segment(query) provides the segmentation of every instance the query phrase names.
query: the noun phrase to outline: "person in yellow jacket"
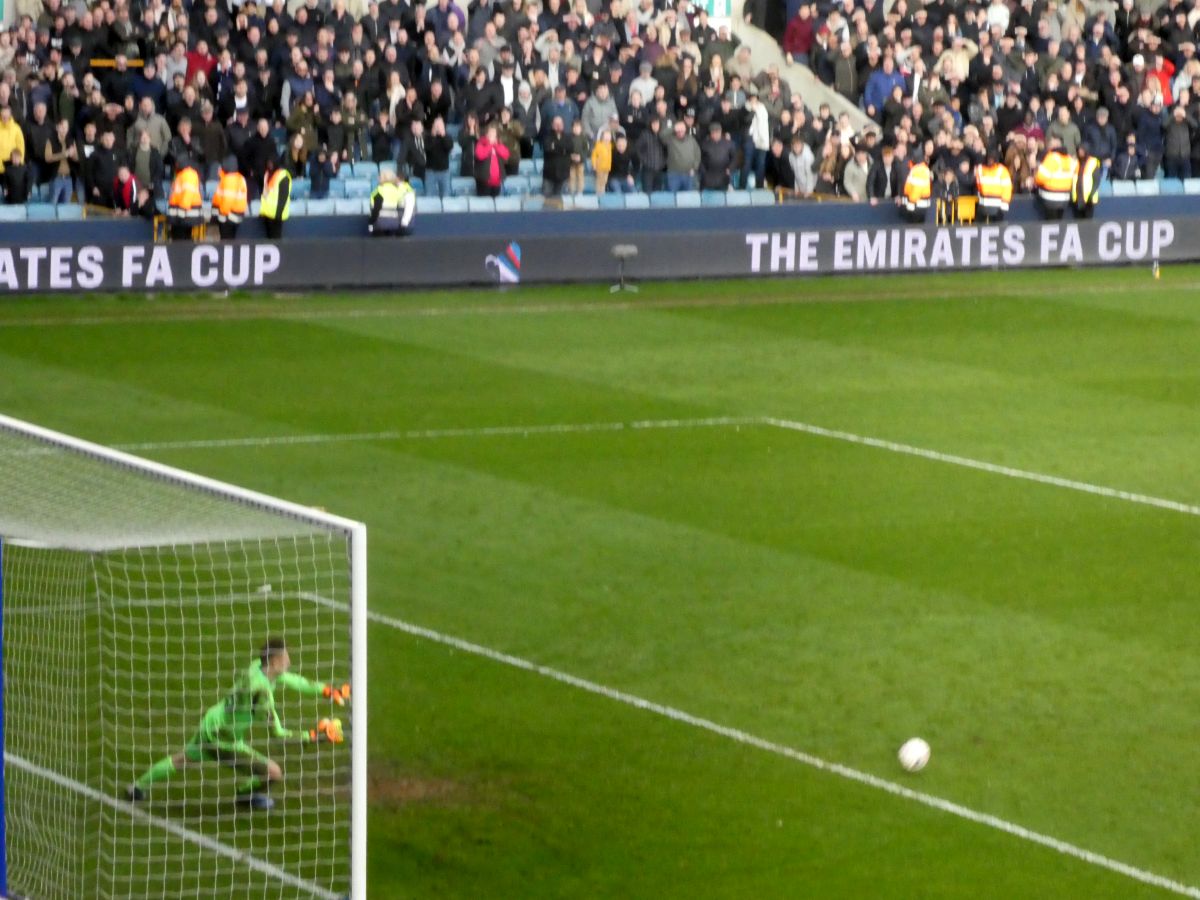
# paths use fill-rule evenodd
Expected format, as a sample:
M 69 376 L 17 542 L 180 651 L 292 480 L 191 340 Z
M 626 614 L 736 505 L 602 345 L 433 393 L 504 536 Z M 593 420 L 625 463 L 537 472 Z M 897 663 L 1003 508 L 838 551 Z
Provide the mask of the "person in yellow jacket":
M 1044 219 L 1050 220 L 1061 219 L 1071 199 L 1077 166 L 1074 160 L 1062 150 L 1060 140 L 1051 137 L 1048 150 L 1038 167 L 1035 178 Z
M 10 106 L 6 104 L 0 107 L 0 175 L 4 172 L 5 165 L 11 158 L 14 151 L 20 151 L 21 157 L 26 158 L 24 134 L 21 127 L 15 120 Z
M 218 185 L 212 201 L 212 212 L 218 223 L 221 240 L 231 240 L 236 239 L 238 228 L 248 209 L 247 184 L 245 179 L 238 170 L 236 158 L 230 155 L 222 162 L 219 170 Z
M 612 166 L 613 137 L 610 129 L 604 128 L 599 133 L 591 154 L 591 160 L 595 176 L 595 191 L 598 196 L 605 193 L 609 176 Z
M 370 201 L 371 210 L 368 225 L 369 233 L 376 236 L 406 236 L 411 233 L 411 224 L 415 213 L 416 199 L 415 192 L 407 182 L 400 180 L 392 171 L 382 171 L 380 175 L 380 183 L 371 194 Z
M 904 218 L 909 222 L 922 223 L 926 221 L 931 202 L 932 188 L 932 173 L 919 150 L 914 150 L 909 170 L 904 184 L 902 205 Z
M 263 222 L 267 237 L 274 240 L 282 237 L 283 225 L 290 216 L 291 176 L 287 169 L 272 162 L 268 162 L 266 179 L 260 203 L 260 216 Z
M 1000 160 L 996 150 L 988 150 L 984 165 L 977 166 L 976 175 L 977 198 L 976 217 L 988 223 L 1002 220 L 1009 210 L 1013 189 L 1011 172 Z
M 167 214 L 170 225 L 170 236 L 172 240 L 190 240 L 192 236 L 192 229 L 201 223 L 203 202 L 200 177 L 192 161 L 185 156 L 177 161 L 176 170 L 168 200 Z
M 1092 217 L 1099 200 L 1100 180 L 1100 160 L 1091 155 L 1087 146 L 1082 144 L 1077 149 L 1076 175 L 1072 182 L 1071 201 L 1076 213 L 1077 217 L 1087 219 Z

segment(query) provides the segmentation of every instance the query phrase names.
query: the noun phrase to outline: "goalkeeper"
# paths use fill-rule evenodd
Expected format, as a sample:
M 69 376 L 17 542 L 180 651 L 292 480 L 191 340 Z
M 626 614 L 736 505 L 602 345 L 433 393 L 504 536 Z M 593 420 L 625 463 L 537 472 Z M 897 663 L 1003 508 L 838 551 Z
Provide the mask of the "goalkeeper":
M 242 672 L 224 700 L 207 710 L 197 731 L 181 752 L 163 758 L 154 764 L 127 789 L 126 796 L 130 801 L 144 801 L 150 785 L 166 779 L 188 764 L 214 762 L 229 766 L 245 773 L 247 777 L 237 786 L 238 801 L 260 811 L 274 808 L 274 801 L 265 793 L 271 784 L 283 778 L 279 764 L 245 743 L 244 736 L 253 724 L 260 721 L 268 723 L 274 737 L 283 739 L 297 737 L 296 733 L 282 726 L 275 707 L 274 690 L 277 684 L 307 696 L 323 696 L 342 706 L 351 692 L 348 684 L 338 688 L 290 673 L 290 658 L 284 639 L 271 637 L 262 647 L 259 658 Z M 298 735 L 302 742 L 343 742 L 340 719 L 322 719 L 316 728 Z

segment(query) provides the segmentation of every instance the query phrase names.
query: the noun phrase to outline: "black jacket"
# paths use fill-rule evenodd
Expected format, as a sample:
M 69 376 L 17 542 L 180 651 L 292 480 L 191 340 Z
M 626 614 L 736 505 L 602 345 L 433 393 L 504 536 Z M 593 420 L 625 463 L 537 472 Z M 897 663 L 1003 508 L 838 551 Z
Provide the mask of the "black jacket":
M 552 130 L 543 143 L 544 160 L 543 165 L 543 176 L 548 181 L 559 183 L 566 181 L 569 177 L 570 163 L 570 137 L 566 134 L 556 134 Z

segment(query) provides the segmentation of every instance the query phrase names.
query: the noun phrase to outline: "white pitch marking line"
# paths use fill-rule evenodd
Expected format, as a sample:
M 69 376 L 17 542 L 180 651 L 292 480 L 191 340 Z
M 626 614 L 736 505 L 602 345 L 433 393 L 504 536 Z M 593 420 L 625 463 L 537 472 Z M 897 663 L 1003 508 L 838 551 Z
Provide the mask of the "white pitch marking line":
M 762 750 L 926 806 L 1042 846 L 1061 854 L 1182 896 L 1200 899 L 1200 889 L 1125 863 L 986 813 L 889 781 L 885 779 L 716 722 L 515 656 L 373 611 L 367 611 L 368 619 L 396 630 L 547 678 L 560 683 Z M 317 594 L 304 592 L 302 598 L 333 609 L 344 610 L 346 605 Z
M 798 421 L 769 417 L 758 419 L 760 424 L 861 445 L 1008 477 L 1035 482 L 1094 495 L 1158 508 L 1200 517 L 1200 506 L 1187 503 L 1007 466 L 854 433 L 830 429 Z
M 376 442 L 474 437 L 514 436 L 648 430 L 762 425 L 762 420 L 756 417 L 709 417 L 703 418 L 650 420 L 503 426 L 332 434 L 314 434 L 285 436 L 149 442 L 116 445 L 117 449 L 132 452 L 180 449 L 197 449 L 360 442 Z
M 272 864 L 237 849 L 225 843 L 192 830 L 164 818 L 153 815 L 132 804 L 118 800 L 82 783 L 49 769 L 42 767 L 11 752 L 4 752 L 4 762 L 128 815 L 132 818 L 159 828 L 205 849 L 239 863 L 322 900 L 340 900 L 341 895 L 298 877 Z

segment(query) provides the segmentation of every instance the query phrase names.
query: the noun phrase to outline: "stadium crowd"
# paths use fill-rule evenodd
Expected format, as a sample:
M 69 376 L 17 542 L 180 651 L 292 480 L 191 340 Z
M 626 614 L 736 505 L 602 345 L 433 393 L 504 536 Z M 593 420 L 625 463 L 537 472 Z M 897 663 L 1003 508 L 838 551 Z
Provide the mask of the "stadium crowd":
M 778 37 L 790 65 L 805 65 L 874 123 L 861 129 L 823 104 L 812 110 L 773 66 L 760 67 L 726 25 L 714 30 L 704 9 L 655 0 L 477 0 L 466 10 L 456 0 L 371 0 L 356 16 L 339 0 L 31 0 L 36 5 L 0 35 L 0 181 L 6 202 L 81 202 L 149 216 L 184 160 L 206 181 L 235 166 L 255 199 L 272 167 L 283 167 L 318 199 L 354 161 L 392 164 L 425 194 L 447 196 L 454 177 L 473 177 L 478 194 L 496 196 L 523 161 L 538 158 L 542 192 L 722 190 L 769 186 L 797 196 L 838 195 L 858 201 L 900 201 L 910 165 L 923 160 L 936 187 L 976 193 L 980 167 L 991 160 L 1007 168 L 1015 193 L 1031 192 L 1048 147 L 1099 160 L 1101 179 L 1187 178 L 1200 171 L 1200 61 L 1195 57 L 1200 11 L 1188 0 L 1147 7 L 1132 0 L 896 1 L 886 11 L 884 0 L 748 0 L 746 18 Z

